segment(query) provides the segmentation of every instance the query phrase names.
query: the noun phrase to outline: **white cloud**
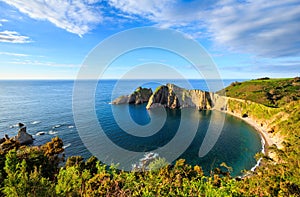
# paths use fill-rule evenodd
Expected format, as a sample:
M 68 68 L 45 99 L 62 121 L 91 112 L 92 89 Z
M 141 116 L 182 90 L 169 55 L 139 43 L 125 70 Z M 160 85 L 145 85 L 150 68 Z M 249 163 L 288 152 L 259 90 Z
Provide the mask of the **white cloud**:
M 197 1 L 193 1 L 189 3 L 183 3 L 178 1 L 172 0 L 145 0 L 141 1 L 131 0 L 108 0 L 109 4 L 123 12 L 124 14 L 133 15 L 137 15 L 145 18 L 156 23 L 161 27 L 165 28 L 169 27 L 190 25 L 189 24 L 194 21 L 197 20 L 197 16 L 200 11 L 207 8 L 207 4 L 205 4 L 208 0 Z M 193 9 L 198 8 L 198 11 Z
M 21 12 L 25 14 L 34 19 L 41 20 L 46 20 L 52 23 L 58 27 L 64 29 L 69 32 L 77 34 L 81 36 L 91 30 L 92 26 L 102 21 L 103 19 L 101 14 L 98 8 L 94 4 L 100 1 L 98 0 L 87 0 L 83 1 L 77 0 L 72 1 L 50 0 L 45 1 L 39 0 L 24 1 L 22 0 L 1 0 L 8 4 L 17 8 Z
M 206 0 L 181 2 L 173 0 L 145 0 L 141 1 L 129 0 L 109 0 L 110 5 L 129 15 L 138 15 L 151 21 L 162 27 L 173 27 L 190 34 L 194 37 L 194 35 L 207 35 L 207 31 L 214 43 L 234 51 L 254 54 L 258 56 L 269 57 L 300 56 L 300 30 L 299 26 L 300 18 L 300 4 L 299 0 L 272 1 L 266 0 L 252 0 L 242 1 L 230 0 L 210 1 Z
M 0 27 L 4 26 L 1 24 L 9 21 L 6 19 L 0 19 Z
M 299 26 L 300 18 L 300 2 L 292 0 L 284 1 L 274 1 L 263 0 L 259 1 L 248 1 L 248 3 L 228 3 L 224 4 L 217 9 L 213 10 L 208 20 L 208 29 L 212 34 L 213 40 L 218 44 L 225 46 L 235 51 L 242 51 L 258 55 L 256 56 L 269 57 L 300 56 L 300 30 Z
M 28 43 L 32 41 L 28 38 L 30 37 L 20 35 L 18 32 L 12 31 L 6 31 L 8 30 L 0 32 L 0 42 L 17 43 Z
M 27 57 L 30 55 L 17 53 L 4 52 L 0 52 L 0 55 L 14 56 L 17 57 Z
M 8 20 L 6 19 L 0 19 L 0 22 L 8 22 Z

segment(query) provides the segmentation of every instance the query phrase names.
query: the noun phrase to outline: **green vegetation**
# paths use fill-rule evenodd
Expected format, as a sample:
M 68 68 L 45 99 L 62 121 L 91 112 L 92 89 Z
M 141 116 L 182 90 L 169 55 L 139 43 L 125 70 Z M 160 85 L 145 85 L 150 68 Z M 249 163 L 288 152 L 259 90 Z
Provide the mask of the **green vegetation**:
M 231 168 L 224 163 L 218 168 L 213 170 L 209 176 L 205 176 L 200 166 L 192 166 L 185 164 L 184 160 L 180 159 L 173 165 L 166 165 L 164 158 L 159 158 L 150 164 L 151 171 L 138 171 L 126 172 L 118 170 L 113 165 L 108 167 L 93 157 L 85 161 L 81 156 L 71 156 L 63 165 L 63 142 L 58 138 L 54 138 L 51 142 L 39 147 L 34 146 L 30 147 L 22 146 L 13 140 L 7 140 L 1 144 L 0 153 L 0 196 L 214 196 L 300 196 L 300 109 L 299 90 L 297 86 L 285 84 L 288 82 L 295 83 L 299 82 L 291 82 L 295 79 L 262 79 L 240 83 L 226 88 L 226 94 L 236 98 L 248 97 L 247 101 L 235 99 L 230 99 L 228 103 L 228 110 L 245 114 L 255 120 L 272 128 L 271 133 L 284 137 L 283 148 L 279 149 L 275 146 L 269 147 L 270 150 L 276 153 L 276 157 L 263 156 L 261 166 L 257 168 L 255 172 L 245 172 L 248 176 L 241 178 L 230 177 Z M 275 94 L 282 96 L 270 106 L 270 100 L 266 97 L 262 98 L 257 103 L 248 101 L 254 98 L 258 98 L 268 92 L 270 87 L 276 90 L 279 88 L 273 84 L 280 85 L 285 92 L 279 91 Z M 259 84 L 259 88 L 247 89 L 246 87 L 256 87 L 252 84 Z M 244 96 L 241 92 L 242 88 L 246 91 Z M 289 100 L 289 94 L 296 96 Z M 236 89 L 240 92 L 235 93 Z
M 157 94 L 160 89 L 164 87 L 165 86 L 161 85 L 157 87 L 156 88 L 153 94 Z
M 244 100 L 248 100 L 265 105 L 271 107 L 279 107 L 283 106 L 287 103 L 298 100 L 300 99 L 300 77 L 288 79 L 272 79 L 264 78 L 253 80 L 247 81 L 242 83 L 238 82 L 233 83 L 224 90 L 217 92 L 223 94 L 225 90 L 225 95 L 229 97 L 242 99 Z

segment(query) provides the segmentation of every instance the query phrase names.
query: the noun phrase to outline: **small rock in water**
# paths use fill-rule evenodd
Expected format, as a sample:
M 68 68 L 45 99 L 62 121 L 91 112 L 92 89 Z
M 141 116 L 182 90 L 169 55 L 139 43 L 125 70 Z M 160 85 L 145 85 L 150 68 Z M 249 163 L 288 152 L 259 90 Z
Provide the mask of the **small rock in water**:
M 22 123 L 18 123 L 18 125 L 17 123 L 18 127 L 21 127 L 19 128 L 26 126 Z

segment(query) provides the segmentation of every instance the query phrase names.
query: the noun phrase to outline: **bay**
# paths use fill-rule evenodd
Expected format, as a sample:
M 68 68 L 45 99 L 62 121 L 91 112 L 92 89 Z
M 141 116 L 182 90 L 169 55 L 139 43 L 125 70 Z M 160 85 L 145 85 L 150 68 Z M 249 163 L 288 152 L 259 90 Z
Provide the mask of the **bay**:
M 18 122 L 22 122 L 26 124 L 28 132 L 34 135 L 35 140 L 33 145 L 40 145 L 51 140 L 52 137 L 57 136 L 61 137 L 64 142 L 66 156 L 80 155 L 87 159 L 91 154 L 82 142 L 77 130 L 73 117 L 72 102 L 72 98 L 74 81 L 57 80 L 53 81 L 39 80 L 25 81 L 0 81 L 0 135 L 8 134 L 10 136 L 16 135 L 18 130 L 15 126 Z M 218 167 L 223 162 L 234 169 L 232 175 L 239 175 L 242 169 L 251 169 L 256 163 L 254 156 L 262 148 L 259 134 L 251 127 L 241 120 L 231 116 L 226 115 L 226 120 L 221 134 L 216 144 L 210 152 L 203 158 L 198 158 L 198 152 L 206 132 L 212 113 L 222 113 L 211 111 L 200 111 L 193 109 L 185 109 L 193 117 L 188 121 L 201 120 L 195 137 L 187 149 L 177 158 L 184 158 L 190 165 L 199 165 L 203 167 L 204 171 L 208 174 L 211 169 Z M 112 94 L 115 86 L 118 81 L 114 80 L 104 80 L 99 83 L 95 92 L 95 108 L 99 122 L 111 140 L 119 146 L 128 150 L 139 151 L 150 151 L 155 152 L 156 149 L 165 145 L 176 135 L 181 115 L 181 110 L 167 110 L 167 120 L 160 131 L 149 137 L 134 137 L 127 134 L 118 126 L 112 113 L 112 108 L 118 111 L 122 111 L 125 106 L 114 106 L 110 105 L 111 100 L 118 96 L 131 93 L 138 84 L 143 84 L 144 87 L 155 89 L 159 84 L 172 83 L 184 87 L 184 82 L 177 80 L 154 80 L 146 82 L 142 80 L 128 80 L 122 81 L 119 89 Z M 132 119 L 137 125 L 147 125 L 151 120 L 149 115 L 149 111 L 145 109 L 145 105 L 130 105 L 128 109 Z M 193 89 L 209 90 L 204 80 L 189 80 Z M 232 82 L 241 80 L 234 79 L 232 80 L 224 80 L 224 86 L 228 85 Z M 134 158 L 127 163 L 133 163 L 137 162 L 137 158 Z M 42 131 L 46 135 L 35 135 Z M 97 132 L 91 128 L 91 135 Z M 190 135 L 187 130 L 186 135 Z

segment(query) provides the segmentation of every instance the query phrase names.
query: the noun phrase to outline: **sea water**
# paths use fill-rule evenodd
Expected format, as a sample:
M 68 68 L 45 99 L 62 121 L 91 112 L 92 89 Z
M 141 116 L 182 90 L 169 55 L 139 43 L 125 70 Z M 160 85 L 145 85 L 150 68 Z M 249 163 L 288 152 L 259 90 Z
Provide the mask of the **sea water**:
M 87 159 L 92 155 L 83 144 L 79 135 L 73 118 L 72 99 L 74 81 L 56 80 L 27 80 L 23 81 L 0 81 L 0 137 L 6 134 L 13 136 L 17 134 L 18 129 L 16 124 L 21 122 L 26 124 L 28 132 L 35 138 L 34 145 L 40 145 L 50 141 L 52 137 L 58 136 L 63 139 L 66 156 L 80 155 Z M 255 130 L 243 121 L 232 116 L 226 115 L 225 122 L 221 133 L 215 145 L 209 153 L 203 157 L 198 156 L 199 149 L 202 143 L 208 127 L 212 114 L 222 113 L 221 112 L 211 111 L 201 111 L 191 108 L 187 108 L 185 112 L 188 112 L 191 116 L 188 121 L 200 121 L 196 134 L 194 138 L 188 147 L 178 158 L 184 158 L 190 165 L 200 165 L 207 174 L 216 167 L 219 167 L 222 161 L 233 168 L 232 175 L 239 175 L 243 169 L 250 170 L 256 163 L 254 156 L 256 153 L 260 152 L 262 148 L 260 136 Z M 170 141 L 176 134 L 181 118 L 182 110 L 166 110 L 167 116 L 166 122 L 160 130 L 152 136 L 146 137 L 138 137 L 130 135 L 123 131 L 118 125 L 113 115 L 112 110 L 121 112 L 125 109 L 129 110 L 132 120 L 139 125 L 144 125 L 148 124 L 150 120 L 149 111 L 145 109 L 145 104 L 139 105 L 129 105 L 129 109 L 122 105 L 110 105 L 111 101 L 118 96 L 131 93 L 134 89 L 125 87 L 134 87 L 134 85 L 144 83 L 140 80 L 128 80 L 122 81 L 122 88 L 117 93 L 112 95 L 117 80 L 103 80 L 99 86 L 97 86 L 95 93 L 95 110 L 97 114 L 98 120 L 109 139 L 117 145 L 127 150 L 143 152 L 154 152 L 157 148 L 162 147 Z M 161 80 L 159 81 L 147 82 L 142 86 L 150 88 L 154 91 L 159 84 L 172 83 L 184 87 L 183 81 L 173 80 Z M 188 80 L 194 89 L 209 90 L 204 80 Z M 234 79 L 235 80 L 224 80 L 225 87 L 234 81 L 242 81 Z M 87 131 L 93 137 L 97 131 L 92 128 Z M 138 161 L 129 159 L 129 163 L 134 163 Z M 185 135 L 189 135 L 188 128 Z

